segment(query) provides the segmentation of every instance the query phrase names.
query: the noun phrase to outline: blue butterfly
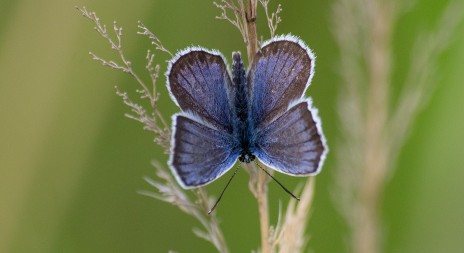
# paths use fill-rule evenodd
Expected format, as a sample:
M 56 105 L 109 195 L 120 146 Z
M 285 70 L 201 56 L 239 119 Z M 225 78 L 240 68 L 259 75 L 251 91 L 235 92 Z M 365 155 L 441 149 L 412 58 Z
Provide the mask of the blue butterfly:
M 313 76 L 315 56 L 302 40 L 290 35 L 275 38 L 264 43 L 256 55 L 247 72 L 239 52 L 233 52 L 231 74 L 222 53 L 216 51 L 212 51 L 197 47 L 191 47 L 179 52 L 169 63 L 167 75 L 167 85 L 171 98 L 183 111 L 173 116 L 172 139 L 169 165 L 180 185 L 185 188 L 193 188 L 205 185 L 215 180 L 232 168 L 237 159 L 241 162 L 250 163 L 257 158 L 265 165 L 279 172 L 294 176 L 305 176 L 317 174 L 321 169 L 328 150 L 316 109 L 312 108 L 310 99 L 303 96 Z

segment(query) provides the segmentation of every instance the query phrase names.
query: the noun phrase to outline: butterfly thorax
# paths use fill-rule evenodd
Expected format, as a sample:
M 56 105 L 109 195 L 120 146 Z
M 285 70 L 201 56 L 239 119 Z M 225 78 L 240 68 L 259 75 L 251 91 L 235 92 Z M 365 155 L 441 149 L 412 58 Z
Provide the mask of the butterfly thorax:
M 233 58 L 232 73 L 235 97 L 233 102 L 235 111 L 234 116 L 236 123 L 234 126 L 234 133 L 238 139 L 237 148 L 240 150 L 239 161 L 249 163 L 255 159 L 255 155 L 253 155 L 254 146 L 252 126 L 251 124 L 248 100 L 249 92 L 247 82 L 245 69 L 240 53 L 233 53 Z

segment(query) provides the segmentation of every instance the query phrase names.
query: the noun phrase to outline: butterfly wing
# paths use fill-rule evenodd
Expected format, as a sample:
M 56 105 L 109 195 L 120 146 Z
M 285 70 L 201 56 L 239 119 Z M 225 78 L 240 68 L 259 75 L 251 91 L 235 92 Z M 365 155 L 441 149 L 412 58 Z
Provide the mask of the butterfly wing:
M 306 100 L 298 103 L 269 124 L 264 127 L 259 129 L 257 133 L 257 145 L 255 155 L 265 164 L 269 167 L 286 174 L 297 176 L 313 175 L 319 172 L 325 159 L 327 150 L 324 137 L 322 134 L 319 121 L 313 120 L 318 118 L 314 109 L 310 109 L 310 101 Z
M 238 158 L 238 153 L 234 148 L 234 141 L 231 135 L 217 129 L 208 123 L 202 121 L 198 118 L 185 114 L 178 114 L 173 117 L 174 126 L 173 131 L 171 149 L 171 154 L 169 164 L 179 183 L 185 188 L 192 188 L 204 185 L 213 181 L 222 175 L 230 169 Z
M 302 97 L 312 78 L 314 70 L 314 56 L 309 48 L 300 40 L 292 36 L 284 36 L 272 40 L 264 44 L 251 66 L 248 77 L 251 87 L 251 109 L 254 127 L 256 134 L 256 146 L 255 155 L 266 165 L 280 172 L 292 175 L 312 175 L 319 172 L 325 159 L 327 148 L 316 110 L 311 109 L 310 101 Z
M 289 103 L 302 97 L 312 78 L 314 65 L 314 56 L 309 49 L 303 42 L 292 36 L 285 36 L 283 37 L 278 37 L 265 44 L 257 54 L 250 68 L 248 76 L 248 81 L 251 86 L 251 105 L 252 117 L 255 126 L 259 127 L 260 124 L 266 124 L 287 110 Z
M 229 132 L 232 132 L 231 113 L 231 108 L 229 102 L 229 94 L 232 86 L 229 74 L 223 58 L 218 52 L 209 51 L 201 48 L 189 48 L 180 52 L 170 62 L 167 73 L 168 84 L 167 85 L 173 100 L 183 111 L 188 111 L 199 116 L 205 121 L 210 123 L 219 129 L 223 129 Z

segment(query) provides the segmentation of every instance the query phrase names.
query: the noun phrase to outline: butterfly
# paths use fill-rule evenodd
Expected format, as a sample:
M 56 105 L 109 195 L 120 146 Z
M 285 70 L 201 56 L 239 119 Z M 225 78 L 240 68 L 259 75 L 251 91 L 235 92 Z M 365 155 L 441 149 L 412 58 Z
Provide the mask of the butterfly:
M 310 99 L 303 96 L 313 77 L 315 56 L 303 41 L 292 35 L 276 37 L 262 44 L 250 65 L 246 71 L 240 52 L 232 53 L 232 68 L 228 67 L 224 57 L 220 52 L 199 47 L 191 47 L 177 53 L 169 63 L 166 74 L 168 90 L 172 99 L 182 111 L 172 116 L 173 122 L 169 165 L 179 184 L 186 189 L 202 186 L 212 182 L 231 169 L 237 160 L 248 164 L 256 159 L 270 168 L 282 173 L 294 176 L 316 175 L 321 169 L 328 150 L 319 119 Z

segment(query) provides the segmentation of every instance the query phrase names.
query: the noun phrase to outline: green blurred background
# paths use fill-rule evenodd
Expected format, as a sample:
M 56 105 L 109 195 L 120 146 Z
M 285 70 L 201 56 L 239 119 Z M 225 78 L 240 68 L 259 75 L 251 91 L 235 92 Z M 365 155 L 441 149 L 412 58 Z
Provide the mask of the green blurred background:
M 180 252 L 214 252 L 213 246 L 191 234 L 192 227 L 200 225 L 173 206 L 137 194 L 136 190 L 153 190 L 143 181 L 142 176 L 154 177 L 154 170 L 150 163 L 153 158 L 165 162 L 167 158 L 153 142 L 151 133 L 142 130 L 141 125 L 122 116 L 128 110 L 114 93 L 114 84 L 127 91 L 134 90 L 134 81 L 124 74 L 103 67 L 90 59 L 89 50 L 109 59 L 115 59 L 107 43 L 92 29 L 93 25 L 75 10 L 74 6 L 84 6 L 95 11 L 109 27 L 115 19 L 124 27 L 126 53 L 139 69 L 143 69 L 146 50 L 150 45 L 147 39 L 136 35 L 136 22 L 141 19 L 173 52 L 193 44 L 221 50 L 227 57 L 235 50 L 245 51 L 240 35 L 230 24 L 213 19 L 219 12 L 210 1 L 152 0 L 124 1 L 0 0 L 0 252 L 167 252 L 170 248 Z M 464 33 L 461 25 L 454 41 L 436 64 L 439 82 L 428 106 L 421 112 L 401 153 L 396 173 L 388 184 L 382 209 L 383 215 L 385 252 L 464 252 L 464 134 L 463 99 Z M 339 134 L 336 108 L 340 79 L 337 72 L 339 57 L 331 29 L 332 1 L 300 1 L 283 1 L 282 23 L 277 33 L 293 33 L 306 41 L 318 56 L 315 77 L 309 92 L 319 110 L 332 151 L 324 169 L 317 179 L 317 191 L 309 227 L 309 248 L 315 252 L 348 252 L 348 228 L 332 201 L 333 184 L 334 152 Z M 257 206 L 248 190 L 248 175 L 241 170 L 217 210 L 231 252 L 249 252 L 259 246 Z M 430 30 L 448 1 L 421 0 L 399 20 L 399 28 L 395 32 L 395 69 L 407 68 L 410 60 L 405 56 L 419 32 Z M 270 196 L 271 222 L 275 224 L 279 201 L 286 203 L 289 197 L 278 187 L 271 184 Z M 178 110 L 166 95 L 163 76 L 160 80 L 161 109 L 167 117 Z M 279 180 L 292 187 L 304 179 L 278 175 Z M 227 179 L 223 178 L 207 187 L 210 192 L 219 193 Z M 260 21 L 258 32 L 268 38 L 266 24 Z M 157 54 L 164 73 L 166 55 Z

